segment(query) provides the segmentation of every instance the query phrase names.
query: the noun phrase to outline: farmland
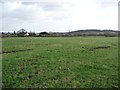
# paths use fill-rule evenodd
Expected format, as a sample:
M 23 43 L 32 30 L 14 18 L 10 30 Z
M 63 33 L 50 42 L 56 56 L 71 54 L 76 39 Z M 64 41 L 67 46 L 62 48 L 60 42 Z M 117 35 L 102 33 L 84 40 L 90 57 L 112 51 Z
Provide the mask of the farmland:
M 2 53 L 1 51 L 2 59 L 2 66 L 3 72 L 2 70 L 3 87 L 16 88 L 69 88 L 108 88 L 117 87 L 118 83 L 118 38 L 116 37 L 100 37 L 98 36 L 94 37 L 90 36 L 88 37 L 25 37 L 7 38 L 3 38 L 2 41 Z

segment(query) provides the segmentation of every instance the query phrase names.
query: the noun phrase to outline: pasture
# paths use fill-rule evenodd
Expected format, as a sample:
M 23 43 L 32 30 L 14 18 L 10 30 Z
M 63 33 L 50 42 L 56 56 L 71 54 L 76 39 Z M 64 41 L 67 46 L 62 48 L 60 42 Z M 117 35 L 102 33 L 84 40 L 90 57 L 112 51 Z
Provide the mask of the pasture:
M 25 37 L 7 38 L 3 38 L 2 41 L 2 53 L 1 51 L 2 59 L 2 66 L 3 72 L 2 70 L 3 87 L 16 88 L 111 88 L 118 87 L 118 37 L 101 37 L 97 36 L 95 37 Z

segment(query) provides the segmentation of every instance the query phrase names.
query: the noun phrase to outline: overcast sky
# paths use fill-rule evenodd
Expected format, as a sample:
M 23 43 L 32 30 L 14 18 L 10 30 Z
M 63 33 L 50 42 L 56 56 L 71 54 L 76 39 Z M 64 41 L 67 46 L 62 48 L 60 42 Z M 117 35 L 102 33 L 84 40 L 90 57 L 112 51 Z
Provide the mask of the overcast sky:
M 4 0 L 4 2 L 0 3 L 0 9 L 1 7 L 0 14 L 0 18 L 2 14 L 2 22 L 1 21 L 0 24 L 2 23 L 2 27 L 2 31 L 6 32 L 10 31 L 9 32 L 17 31 L 22 28 L 26 29 L 29 33 L 29 31 L 40 32 L 46 31 L 49 32 L 65 32 L 78 30 L 83 29 L 109 29 L 118 30 L 118 1 L 120 0 L 43 0 L 39 0 L 39 2 L 35 2 L 35 0 L 32 0 L 28 2 L 21 2 L 16 0 L 9 2 L 11 1 L 6 1 Z

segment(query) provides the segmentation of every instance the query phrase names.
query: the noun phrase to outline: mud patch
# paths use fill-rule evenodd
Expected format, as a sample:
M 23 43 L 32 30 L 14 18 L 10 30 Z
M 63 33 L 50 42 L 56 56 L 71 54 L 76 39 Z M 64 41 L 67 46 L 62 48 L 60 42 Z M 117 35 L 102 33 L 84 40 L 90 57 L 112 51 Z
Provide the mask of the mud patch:
M 110 48 L 110 46 L 100 46 L 93 48 L 94 49 L 103 49 Z
M 39 44 L 40 43 L 36 44 L 30 44 L 32 45 L 36 45 L 47 46 L 51 44 L 41 44 L 43 43 Z
M 63 46 L 60 44 L 55 44 L 57 43 L 53 44 L 49 43 L 50 44 L 44 44 L 40 43 L 42 44 L 39 43 L 37 44 L 32 44 L 30 45 L 41 46 Z
M 97 46 L 99 47 L 95 47 L 89 50 L 91 51 L 99 49 L 107 49 L 112 47 L 110 46 Z
M 6 51 L 0 52 L 0 54 L 5 54 L 10 53 L 21 52 L 33 50 L 34 49 L 26 49 L 22 50 L 16 50 Z

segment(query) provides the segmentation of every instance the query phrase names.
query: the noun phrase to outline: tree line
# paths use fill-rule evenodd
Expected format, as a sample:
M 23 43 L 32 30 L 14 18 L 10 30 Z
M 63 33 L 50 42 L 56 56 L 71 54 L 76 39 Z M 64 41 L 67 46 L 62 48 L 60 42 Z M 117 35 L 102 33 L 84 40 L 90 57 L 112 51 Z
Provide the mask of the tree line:
M 57 37 L 72 36 L 101 36 L 112 37 L 119 36 L 120 34 L 120 32 L 119 31 L 107 30 L 80 30 L 69 32 L 64 33 L 56 32 L 48 32 L 50 33 L 46 32 L 42 32 L 38 33 L 32 32 L 33 31 L 28 32 L 24 29 L 21 29 L 16 32 L 15 31 L 12 33 L 8 32 L 8 33 L 3 32 L 1 33 L 1 37 Z

